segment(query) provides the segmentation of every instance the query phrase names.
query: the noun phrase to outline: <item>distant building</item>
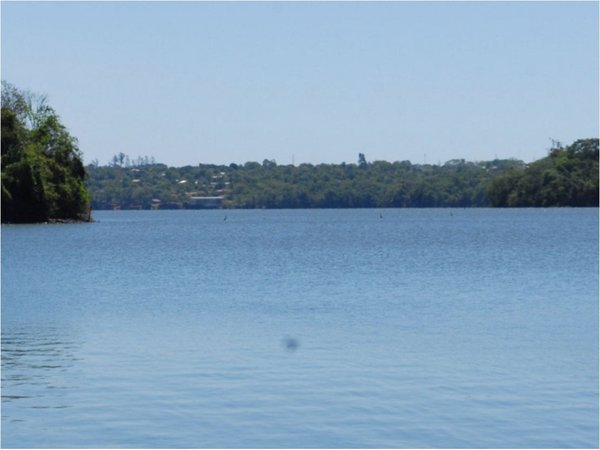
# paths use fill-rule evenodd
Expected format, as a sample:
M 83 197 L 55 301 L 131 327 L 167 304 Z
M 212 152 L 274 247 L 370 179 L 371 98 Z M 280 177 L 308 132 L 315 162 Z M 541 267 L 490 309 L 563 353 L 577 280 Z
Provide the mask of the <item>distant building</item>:
M 189 201 L 186 206 L 187 208 L 194 209 L 212 209 L 221 208 L 223 204 L 224 196 L 220 195 L 221 196 L 188 196 Z

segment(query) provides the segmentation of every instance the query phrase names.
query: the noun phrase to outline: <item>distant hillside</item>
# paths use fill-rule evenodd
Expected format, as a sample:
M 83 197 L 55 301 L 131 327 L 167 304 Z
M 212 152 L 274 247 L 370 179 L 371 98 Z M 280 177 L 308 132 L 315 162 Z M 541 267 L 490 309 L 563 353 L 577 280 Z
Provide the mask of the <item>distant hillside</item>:
M 383 161 L 367 162 L 361 154 L 358 164 L 278 165 L 273 161 L 253 162 L 217 166 L 205 164 L 175 168 L 142 160 L 129 164 L 126 155 L 121 155 L 109 166 L 88 165 L 88 184 L 92 197 L 92 208 L 97 209 L 127 209 L 224 207 L 229 208 L 352 208 L 375 207 L 437 207 L 452 206 L 461 207 L 488 206 L 490 202 L 486 192 L 492 180 L 511 169 L 523 168 L 525 163 L 515 160 L 498 160 L 474 163 L 461 160 L 452 160 L 443 165 L 414 165 L 407 161 L 392 163 Z
M 464 160 L 451 160 L 442 165 L 416 165 L 406 161 L 392 163 L 383 161 L 367 162 L 364 155 L 360 153 L 357 164 L 277 165 L 275 161 L 248 162 L 243 165 L 217 165 L 203 164 L 176 168 L 154 163 L 150 158 L 140 158 L 132 162 L 126 154 L 116 155 L 109 166 L 91 165 L 87 167 L 93 209 L 166 209 L 223 207 L 228 208 L 353 208 L 376 207 L 471 207 L 494 206 L 598 206 L 598 139 L 578 140 L 570 146 L 553 149 L 548 157 L 529 164 L 514 159 L 479 162 L 468 162 Z

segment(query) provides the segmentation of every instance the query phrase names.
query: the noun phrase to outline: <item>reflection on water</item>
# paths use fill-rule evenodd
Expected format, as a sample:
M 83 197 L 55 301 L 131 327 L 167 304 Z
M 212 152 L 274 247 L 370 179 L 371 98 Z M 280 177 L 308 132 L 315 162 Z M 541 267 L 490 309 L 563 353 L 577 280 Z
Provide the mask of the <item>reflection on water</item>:
M 10 328 L 3 325 L 1 350 L 2 370 L 2 393 L 3 419 L 11 421 L 23 421 L 20 417 L 20 411 L 31 409 L 61 409 L 68 408 L 68 391 L 77 387 L 68 382 L 68 372 L 73 368 L 77 361 L 76 352 L 79 345 L 76 341 L 69 339 L 65 332 L 52 327 L 18 327 Z

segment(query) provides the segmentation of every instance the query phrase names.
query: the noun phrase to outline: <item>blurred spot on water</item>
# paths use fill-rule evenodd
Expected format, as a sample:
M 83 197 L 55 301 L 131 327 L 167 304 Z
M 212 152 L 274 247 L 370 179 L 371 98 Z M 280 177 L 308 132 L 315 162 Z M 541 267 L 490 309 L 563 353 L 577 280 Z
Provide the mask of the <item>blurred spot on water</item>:
M 298 349 L 300 344 L 298 340 L 294 338 L 288 336 L 283 339 L 282 342 L 283 345 L 285 350 L 289 352 L 293 352 L 297 350 Z

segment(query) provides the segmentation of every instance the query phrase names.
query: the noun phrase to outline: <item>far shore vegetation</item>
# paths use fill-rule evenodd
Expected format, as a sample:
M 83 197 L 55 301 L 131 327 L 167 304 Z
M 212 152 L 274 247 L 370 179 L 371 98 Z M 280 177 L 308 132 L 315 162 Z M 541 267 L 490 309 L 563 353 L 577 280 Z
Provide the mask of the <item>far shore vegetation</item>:
M 556 143 L 546 157 L 529 164 L 513 159 L 472 162 L 457 158 L 440 165 L 378 161 L 368 162 L 364 154 L 359 154 L 357 163 L 279 165 L 273 160 L 224 165 L 200 164 L 195 166 L 169 167 L 148 157 L 131 158 L 123 153 L 114 156 L 108 165 L 91 164 L 86 167 L 93 209 L 189 209 L 219 207 L 226 208 L 312 208 L 445 207 L 598 207 L 599 139 L 580 139 L 567 146 Z
M 2 223 L 91 221 L 91 210 L 124 209 L 277 208 L 530 207 L 599 207 L 599 138 L 580 139 L 565 147 L 556 141 L 546 157 L 528 164 L 516 159 L 471 162 L 456 158 L 443 164 L 413 164 L 409 161 L 368 161 L 364 153 L 359 153 L 357 163 L 280 165 L 273 160 L 224 165 L 202 164 L 171 168 L 148 157 L 131 158 L 123 153 L 116 154 L 110 163 L 102 166 L 97 161 L 84 167 L 77 141 L 61 122 L 59 116 L 47 103 L 45 97 L 23 91 L 2 81 Z

